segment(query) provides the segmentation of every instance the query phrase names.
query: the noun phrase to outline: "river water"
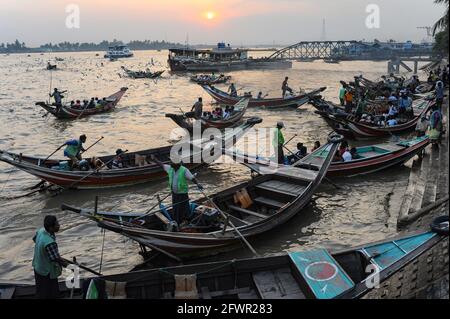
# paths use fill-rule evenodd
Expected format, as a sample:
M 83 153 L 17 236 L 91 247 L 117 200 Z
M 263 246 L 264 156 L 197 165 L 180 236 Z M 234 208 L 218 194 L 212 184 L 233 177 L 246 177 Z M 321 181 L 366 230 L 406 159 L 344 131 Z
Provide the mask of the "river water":
M 156 65 L 153 70 L 166 69 L 167 51 L 136 51 L 133 58 L 112 62 L 102 58 L 103 53 L 62 53 L 0 56 L 0 148 L 14 152 L 45 157 L 65 141 L 85 133 L 88 137 L 87 146 L 101 136 L 106 137 L 88 155 L 104 155 L 114 153 L 117 148 L 139 150 L 166 145 L 171 141 L 171 131 L 177 127 L 170 119 L 165 118 L 165 113 L 178 113 L 180 107 L 186 110 L 201 95 L 206 103 L 213 101 L 200 87 L 190 82 L 186 75 L 172 75 L 167 71 L 159 81 L 129 79 L 120 76 L 122 64 L 131 69 L 145 69 L 152 58 Z M 79 261 L 98 270 L 103 238 L 101 229 L 84 218 L 59 210 L 62 203 L 89 208 L 93 207 L 95 195 L 99 195 L 99 209 L 104 210 L 144 212 L 156 202 L 151 198 L 156 192 L 165 192 L 166 182 L 110 190 L 92 191 L 68 191 L 57 197 L 41 194 L 14 200 L 6 198 L 25 193 L 24 189 L 38 183 L 36 178 L 0 162 L 0 280 L 32 281 L 33 234 L 42 226 L 44 215 L 53 214 L 60 220 L 61 230 L 57 235 L 61 254 L 68 259 L 76 255 Z M 266 255 L 294 249 L 320 247 L 339 249 L 382 239 L 396 233 L 396 222 L 398 207 L 409 177 L 408 165 L 367 176 L 339 180 L 340 190 L 324 182 L 314 197 L 310 205 L 289 223 L 276 229 L 253 243 L 258 252 Z M 322 95 L 336 102 L 340 80 L 352 80 L 353 76 L 361 74 L 374 80 L 386 72 L 386 62 L 343 62 L 339 64 L 327 64 L 321 61 L 310 62 L 295 62 L 291 70 L 272 70 L 242 71 L 230 73 L 238 88 L 255 93 L 261 90 L 273 97 L 280 95 L 281 81 L 289 75 L 291 87 L 296 90 L 302 88 L 306 90 L 327 86 L 328 90 Z M 43 117 L 45 113 L 35 102 L 47 100 L 50 86 L 69 91 L 65 96 L 70 100 L 109 96 L 123 86 L 130 88 L 114 112 L 68 122 L 57 120 L 51 116 Z M 303 142 L 310 150 L 315 140 L 325 141 L 330 129 L 322 119 L 315 115 L 312 106 L 306 105 L 297 110 L 270 111 L 263 109 L 250 109 L 246 116 L 260 116 L 264 121 L 259 127 L 273 127 L 277 121 L 284 120 L 286 138 L 299 134 L 288 146 L 293 150 L 297 142 Z M 106 232 L 102 272 L 108 274 L 127 271 L 142 262 L 136 243 L 114 233 Z M 249 170 L 237 164 L 214 164 L 200 172 L 198 178 L 210 194 L 233 185 L 249 178 Z M 245 248 L 209 259 L 250 257 L 250 253 Z M 64 62 L 56 62 L 60 70 L 50 72 L 45 69 L 47 61 L 55 62 L 54 57 L 64 58 Z M 191 198 L 201 196 L 193 190 Z M 55 158 L 63 157 L 61 151 Z M 256 55 L 268 55 L 262 51 Z

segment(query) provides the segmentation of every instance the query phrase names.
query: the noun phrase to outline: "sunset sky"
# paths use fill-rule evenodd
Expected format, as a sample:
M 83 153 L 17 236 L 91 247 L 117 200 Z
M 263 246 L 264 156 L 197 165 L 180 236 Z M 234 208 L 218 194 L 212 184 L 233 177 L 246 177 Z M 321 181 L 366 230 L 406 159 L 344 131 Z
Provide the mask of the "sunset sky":
M 0 42 L 11 42 L 17 38 L 31 46 L 35 46 L 49 42 L 97 42 L 116 38 L 124 41 L 135 40 L 164 40 L 184 43 L 188 34 L 190 44 L 213 43 L 221 41 L 238 45 L 273 44 L 291 44 L 304 40 L 320 40 L 322 32 L 322 20 L 326 18 L 326 30 L 327 40 L 372 40 L 376 38 L 383 40 L 392 38 L 399 41 L 409 40 L 420 41 L 426 36 L 425 30 L 417 30 L 417 26 L 430 26 L 443 14 L 444 8 L 434 4 L 432 0 L 244 0 L 109 0 L 0 0 Z M 379 4 L 381 11 L 381 29 L 369 29 L 365 27 L 366 7 L 370 3 Z M 77 4 L 80 9 L 80 29 L 66 29 L 65 24 L 66 16 L 65 7 L 70 4 Z

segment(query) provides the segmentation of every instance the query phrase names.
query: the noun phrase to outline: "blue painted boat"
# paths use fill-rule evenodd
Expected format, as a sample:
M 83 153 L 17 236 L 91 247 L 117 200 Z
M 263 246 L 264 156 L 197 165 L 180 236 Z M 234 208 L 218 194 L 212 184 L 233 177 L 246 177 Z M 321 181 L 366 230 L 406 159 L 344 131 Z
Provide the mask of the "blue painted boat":
M 139 271 L 103 277 L 84 279 L 82 285 L 87 286 L 93 282 L 98 288 L 117 283 L 126 283 L 123 293 L 127 298 L 149 299 L 189 297 L 195 299 L 238 298 L 237 299 L 353 299 L 361 297 L 448 236 L 448 217 L 443 223 L 446 230 L 442 234 L 442 229 L 437 233 L 432 231 L 413 234 L 376 243 L 369 244 L 339 252 L 330 252 L 324 249 L 293 252 L 268 257 L 198 264 Z M 10 298 L 33 298 L 35 291 L 35 286 L 0 284 L 0 294 Z M 69 297 L 71 293 L 62 282 L 60 288 L 62 298 Z M 85 294 L 79 289 L 72 292 L 73 296 L 82 298 Z

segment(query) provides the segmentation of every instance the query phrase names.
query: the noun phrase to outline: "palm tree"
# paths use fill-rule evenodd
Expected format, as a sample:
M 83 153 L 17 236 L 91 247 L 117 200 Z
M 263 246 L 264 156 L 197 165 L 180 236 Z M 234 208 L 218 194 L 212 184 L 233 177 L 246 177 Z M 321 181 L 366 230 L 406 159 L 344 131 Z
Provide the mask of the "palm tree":
M 443 4 L 447 7 L 445 15 L 442 17 L 434 24 L 433 29 L 433 35 L 435 35 L 436 34 L 438 30 L 440 30 L 444 29 L 448 27 L 448 22 L 449 22 L 448 18 L 449 10 L 449 0 L 435 0 L 435 3 L 438 4 Z

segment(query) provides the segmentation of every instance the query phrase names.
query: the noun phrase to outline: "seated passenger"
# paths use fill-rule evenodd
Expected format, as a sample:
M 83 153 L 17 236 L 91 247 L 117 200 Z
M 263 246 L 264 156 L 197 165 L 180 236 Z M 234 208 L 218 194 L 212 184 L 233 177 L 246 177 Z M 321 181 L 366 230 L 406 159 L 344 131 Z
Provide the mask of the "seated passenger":
M 92 97 L 88 105 L 88 108 L 95 108 L 96 105 L 94 97 L 93 99 Z
M 316 151 L 317 150 L 321 147 L 321 143 L 318 141 L 317 140 L 314 144 L 314 146 L 312 150 L 312 152 Z
M 398 121 L 394 118 L 396 117 L 391 117 L 393 116 L 389 117 L 388 121 L 387 122 L 387 126 L 391 127 L 394 126 L 398 125 Z
M 353 160 L 353 158 L 352 153 L 353 147 L 352 150 L 347 149 L 342 156 L 342 160 L 345 162 L 349 162 Z
M 78 109 L 82 108 L 81 107 L 81 101 L 79 100 L 77 100 L 74 107 Z
M 297 150 L 295 154 L 293 155 L 288 156 L 288 160 L 290 164 L 293 164 L 307 155 L 307 149 L 304 145 L 303 143 L 298 143 L 297 146 Z
M 116 155 L 113 161 L 112 162 L 112 169 L 125 168 L 126 168 L 126 166 L 124 162 L 123 157 L 124 151 L 120 149 L 119 148 L 116 152 Z

